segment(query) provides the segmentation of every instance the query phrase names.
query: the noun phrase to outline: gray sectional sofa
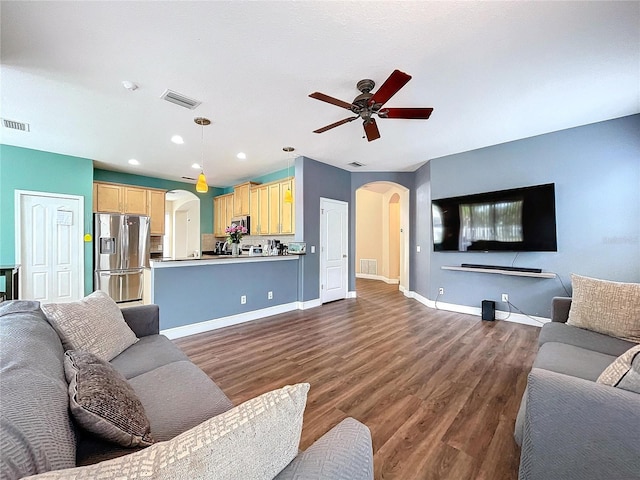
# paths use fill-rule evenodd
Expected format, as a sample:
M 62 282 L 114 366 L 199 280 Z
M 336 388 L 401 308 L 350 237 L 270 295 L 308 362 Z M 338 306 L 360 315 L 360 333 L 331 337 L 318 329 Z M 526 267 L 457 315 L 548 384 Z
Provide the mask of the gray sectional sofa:
M 64 353 L 60 338 L 48 322 L 36 301 L 12 301 L 0 303 L 0 404 L 0 480 L 13 480 L 37 473 L 95 463 L 137 451 L 99 440 L 76 426 L 70 415 L 68 389 L 63 363 Z M 233 407 L 232 403 L 211 379 L 190 361 L 184 353 L 165 337 L 159 334 L 159 313 L 157 305 L 123 308 L 124 319 L 140 340 L 110 362 L 131 384 L 142 403 L 151 424 L 151 431 L 156 441 L 168 440 L 198 424 Z M 373 479 L 371 436 L 367 427 L 353 419 L 346 419 L 297 456 L 276 478 L 280 480 L 297 478 L 334 479 L 338 478 Z
M 552 304 L 552 322 L 543 325 L 539 338 L 539 351 L 533 365 L 517 418 L 514 435 L 521 449 L 519 480 L 545 480 L 564 479 L 587 480 L 640 480 L 640 394 L 596 383 L 597 378 L 615 359 L 636 344 L 566 324 L 571 304 L 571 298 L 555 297 Z

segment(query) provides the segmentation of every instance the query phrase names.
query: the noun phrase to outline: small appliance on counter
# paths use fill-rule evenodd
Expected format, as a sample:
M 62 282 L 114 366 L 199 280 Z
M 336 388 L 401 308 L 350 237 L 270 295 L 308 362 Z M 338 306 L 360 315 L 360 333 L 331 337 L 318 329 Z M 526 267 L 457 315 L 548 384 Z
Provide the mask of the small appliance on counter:
M 289 242 L 288 247 L 288 254 L 295 255 L 302 255 L 306 254 L 306 242 Z

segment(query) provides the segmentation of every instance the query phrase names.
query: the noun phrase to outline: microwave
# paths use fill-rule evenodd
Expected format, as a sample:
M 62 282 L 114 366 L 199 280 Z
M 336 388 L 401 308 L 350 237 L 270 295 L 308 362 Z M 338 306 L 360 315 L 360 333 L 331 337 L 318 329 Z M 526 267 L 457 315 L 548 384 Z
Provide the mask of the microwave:
M 250 224 L 250 216 L 239 216 L 237 217 L 233 217 L 231 220 L 231 224 L 235 224 L 237 226 L 241 226 L 246 228 L 247 230 L 247 235 L 251 235 Z

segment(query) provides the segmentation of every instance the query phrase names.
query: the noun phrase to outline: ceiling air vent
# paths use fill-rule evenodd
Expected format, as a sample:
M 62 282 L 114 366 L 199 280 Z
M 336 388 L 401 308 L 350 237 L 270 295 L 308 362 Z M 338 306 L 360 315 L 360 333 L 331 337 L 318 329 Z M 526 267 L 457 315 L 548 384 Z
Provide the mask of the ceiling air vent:
M 365 165 L 359 162 L 354 161 L 354 162 L 349 163 L 348 165 L 354 167 L 360 167 L 365 166 Z
M 28 123 L 19 122 L 7 119 L 2 119 L 3 125 L 6 128 L 18 130 L 26 132 L 30 132 L 30 127 Z
M 160 98 L 165 100 L 169 102 L 192 110 L 199 106 L 202 102 L 188 97 L 184 95 L 168 89 L 164 91 Z
M 181 178 L 186 180 L 195 181 L 196 181 L 196 179 L 191 177 L 182 176 Z

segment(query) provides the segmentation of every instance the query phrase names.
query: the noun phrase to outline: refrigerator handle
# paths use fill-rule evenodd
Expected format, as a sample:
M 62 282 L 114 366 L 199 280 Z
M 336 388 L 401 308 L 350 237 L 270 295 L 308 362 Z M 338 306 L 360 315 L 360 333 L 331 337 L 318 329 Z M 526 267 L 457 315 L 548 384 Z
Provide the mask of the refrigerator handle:
M 124 248 L 121 251 L 121 264 L 125 270 L 129 268 L 129 254 L 128 256 L 129 248 L 129 233 L 128 216 L 123 214 L 123 223 L 121 237 L 122 243 Z

